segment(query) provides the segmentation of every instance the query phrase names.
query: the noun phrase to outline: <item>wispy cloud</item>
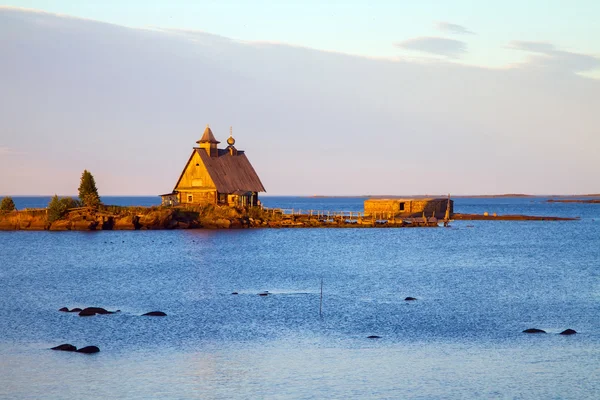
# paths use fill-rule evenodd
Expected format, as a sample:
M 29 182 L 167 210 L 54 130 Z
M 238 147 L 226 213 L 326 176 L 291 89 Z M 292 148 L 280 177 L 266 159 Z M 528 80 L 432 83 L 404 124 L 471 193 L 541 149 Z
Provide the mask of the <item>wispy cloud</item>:
M 25 153 L 16 150 L 7 146 L 0 146 L 0 156 L 2 156 L 23 154 Z
M 467 51 L 467 47 L 466 43 L 458 40 L 439 37 L 418 37 L 395 43 L 395 46 L 400 48 L 428 53 L 432 54 L 445 56 L 451 58 L 458 58 Z
M 476 33 L 469 30 L 465 27 L 461 25 L 445 22 L 437 22 L 436 24 L 436 28 L 440 31 L 447 33 L 453 34 L 468 35 L 473 35 Z
M 518 41 L 511 41 L 508 46 L 509 48 L 528 52 L 536 54 L 529 62 L 529 64 L 551 68 L 563 71 L 568 71 L 576 73 L 596 70 L 600 68 L 600 58 L 591 55 L 560 50 L 556 48 L 553 44 L 546 42 Z

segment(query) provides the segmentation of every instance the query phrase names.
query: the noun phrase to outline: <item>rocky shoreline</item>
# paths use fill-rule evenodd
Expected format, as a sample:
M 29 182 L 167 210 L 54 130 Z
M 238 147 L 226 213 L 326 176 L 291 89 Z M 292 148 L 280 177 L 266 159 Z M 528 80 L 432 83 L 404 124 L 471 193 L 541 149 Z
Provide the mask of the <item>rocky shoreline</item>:
M 218 207 L 210 206 L 193 209 L 162 207 L 105 207 L 101 209 L 80 208 L 71 210 L 61 219 L 49 222 L 46 209 L 26 210 L 0 213 L 0 230 L 63 231 L 130 230 L 212 229 L 279 228 L 321 227 L 326 228 L 364 228 L 437 227 L 439 221 L 435 219 L 412 218 L 386 221 L 376 221 L 369 217 L 350 220 L 346 217 L 333 217 L 327 220 L 309 215 L 284 215 L 271 210 L 253 209 L 247 210 L 228 207 Z M 533 220 L 548 221 L 561 221 L 576 220 L 576 218 L 515 215 L 492 216 L 475 214 L 453 214 L 451 219 L 462 220 L 529 221 Z

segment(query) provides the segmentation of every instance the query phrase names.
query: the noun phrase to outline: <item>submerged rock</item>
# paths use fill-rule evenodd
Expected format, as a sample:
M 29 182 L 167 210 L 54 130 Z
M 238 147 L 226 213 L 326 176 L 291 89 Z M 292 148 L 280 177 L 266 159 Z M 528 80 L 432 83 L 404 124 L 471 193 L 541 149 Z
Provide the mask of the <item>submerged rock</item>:
M 267 291 L 265 291 L 258 294 L 260 296 L 268 296 L 270 293 Z
M 83 309 L 77 307 L 72 309 L 68 312 L 81 312 L 82 310 Z
M 161 311 L 153 311 L 144 314 L 141 316 L 167 316 L 167 314 Z
M 567 329 L 565 330 L 561 332 L 560 331 L 560 335 L 572 335 L 578 333 L 575 330 L 571 329 Z
M 96 346 L 87 346 L 80 349 L 76 350 L 76 352 L 87 354 L 90 354 L 99 352 L 101 350 Z
M 238 295 L 238 292 L 233 292 L 230 294 L 234 295 Z
M 417 299 L 413 297 L 407 297 L 403 300 L 408 301 L 416 301 Z
M 380 339 L 381 337 L 382 336 L 372 335 L 367 337 L 369 339 Z
M 70 344 L 61 344 L 61 345 L 51 348 L 51 350 L 66 351 L 77 351 L 77 348 L 74 346 Z
M 530 329 L 523 330 L 522 333 L 528 333 L 532 334 L 541 333 L 546 333 L 546 331 L 540 329 L 534 328 L 528 328 Z
M 68 308 L 67 307 L 63 307 L 61 308 L 57 311 L 64 312 L 70 312 Z

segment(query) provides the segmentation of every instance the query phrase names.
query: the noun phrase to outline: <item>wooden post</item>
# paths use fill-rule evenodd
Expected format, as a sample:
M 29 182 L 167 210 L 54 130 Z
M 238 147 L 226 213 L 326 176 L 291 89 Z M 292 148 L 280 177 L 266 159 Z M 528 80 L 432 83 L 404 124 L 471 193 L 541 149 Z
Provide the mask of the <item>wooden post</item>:
M 320 312 L 320 317 L 322 317 L 322 311 L 323 293 L 323 278 L 321 278 L 320 293 L 320 307 L 319 314 Z

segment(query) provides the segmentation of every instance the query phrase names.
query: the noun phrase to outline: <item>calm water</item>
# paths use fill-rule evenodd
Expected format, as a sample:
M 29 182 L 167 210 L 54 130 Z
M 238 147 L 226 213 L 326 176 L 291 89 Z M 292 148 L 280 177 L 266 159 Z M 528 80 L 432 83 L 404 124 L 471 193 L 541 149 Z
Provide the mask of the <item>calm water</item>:
M 266 229 L 223 231 L 71 232 L 0 232 L 0 398 L 196 398 L 200 399 L 251 398 L 378 398 L 600 398 L 600 205 L 544 203 L 543 199 L 457 199 L 456 211 L 581 216 L 580 222 L 455 222 L 452 229 Z M 266 206 L 292 208 L 362 210 L 362 199 L 263 198 Z M 61 307 L 99 306 L 123 311 L 118 314 L 85 318 L 56 311 Z M 63 343 L 100 346 L 101 352 L 95 355 L 55 352 L 47 348 Z M 156 198 L 114 198 L 105 203 L 150 205 Z M 15 198 L 18 208 L 30 207 L 41 198 Z M 323 317 L 319 317 L 319 279 L 324 278 Z M 519 332 L 532 326 L 546 330 L 548 335 L 526 335 Z M 165 310 L 166 318 L 139 317 L 144 311 Z M 564 337 L 556 334 L 569 327 L 580 334 Z M 417 302 L 404 302 L 406 296 L 418 297 Z M 370 335 L 382 336 L 378 341 L 365 338 Z M 272 296 L 256 296 L 267 289 Z

